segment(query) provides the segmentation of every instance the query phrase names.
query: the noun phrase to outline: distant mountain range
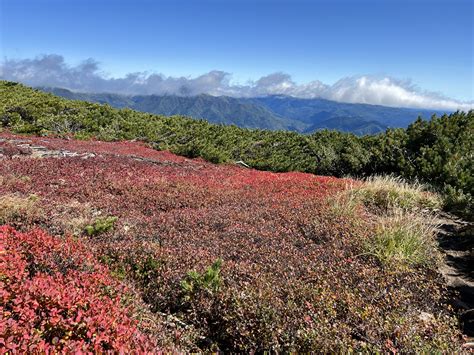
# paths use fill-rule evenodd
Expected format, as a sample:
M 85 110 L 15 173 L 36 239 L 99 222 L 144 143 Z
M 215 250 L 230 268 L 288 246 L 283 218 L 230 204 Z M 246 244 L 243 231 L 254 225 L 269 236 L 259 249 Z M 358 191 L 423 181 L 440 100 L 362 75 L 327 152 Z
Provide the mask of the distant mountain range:
M 344 103 L 322 99 L 303 99 L 285 96 L 272 96 L 252 98 L 236 98 L 224 96 L 218 97 L 204 94 L 196 96 L 154 95 L 147 95 L 129 96 L 117 94 L 101 93 L 81 93 L 59 88 L 39 88 L 40 90 L 70 99 L 107 104 L 117 108 L 129 108 L 144 112 L 167 115 L 186 115 L 194 118 L 205 119 L 213 123 L 229 125 L 233 124 L 244 128 L 257 128 L 275 130 L 290 130 L 304 133 L 308 133 L 322 129 L 331 129 L 354 133 L 358 135 L 375 134 L 384 131 L 389 127 L 405 127 L 419 116 L 427 119 L 434 114 L 442 115 L 446 112 L 424 109 L 396 108 L 376 105 Z

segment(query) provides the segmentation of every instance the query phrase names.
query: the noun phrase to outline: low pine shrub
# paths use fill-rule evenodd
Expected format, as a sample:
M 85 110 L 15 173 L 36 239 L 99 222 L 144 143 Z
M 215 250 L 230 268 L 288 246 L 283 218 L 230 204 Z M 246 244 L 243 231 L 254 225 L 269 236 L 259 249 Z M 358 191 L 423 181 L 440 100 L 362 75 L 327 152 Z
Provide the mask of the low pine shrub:
M 467 193 L 461 190 L 448 185 L 444 188 L 443 202 L 445 209 L 463 217 L 464 218 L 469 221 L 474 221 L 474 195 L 471 193 Z
M 206 291 L 212 294 L 218 292 L 220 288 L 222 283 L 220 273 L 222 265 L 222 259 L 218 259 L 202 273 L 193 270 L 193 271 L 188 272 L 186 277 L 181 283 L 181 287 L 184 293 L 184 299 L 187 300 L 191 299 L 195 294 L 202 291 Z
M 85 227 L 85 231 L 87 235 L 92 236 L 96 236 L 107 232 L 113 229 L 114 226 L 116 221 L 117 221 L 118 217 L 113 216 L 110 216 L 106 217 L 97 219 L 94 223 Z

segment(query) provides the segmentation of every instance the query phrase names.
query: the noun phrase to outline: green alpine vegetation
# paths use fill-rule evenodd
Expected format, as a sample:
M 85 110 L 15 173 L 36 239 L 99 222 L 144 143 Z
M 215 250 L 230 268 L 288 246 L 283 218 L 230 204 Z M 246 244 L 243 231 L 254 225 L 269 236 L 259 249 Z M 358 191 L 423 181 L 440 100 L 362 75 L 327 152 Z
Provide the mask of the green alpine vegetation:
M 474 112 L 456 112 L 449 115 L 433 116 L 428 120 L 419 118 L 406 128 L 387 129 L 383 134 L 359 137 L 354 134 L 325 130 L 306 135 L 288 131 L 270 131 L 212 124 L 204 120 L 197 120 L 182 116 L 169 117 L 140 112 L 129 109 L 115 109 L 108 105 L 65 99 L 12 82 L 0 81 L 0 120 L 2 127 L 15 133 L 68 136 L 83 139 L 97 139 L 109 141 L 139 139 L 160 150 L 169 150 L 174 153 L 193 158 L 200 157 L 215 163 L 242 161 L 253 168 L 278 172 L 289 171 L 300 171 L 323 175 L 364 177 L 379 174 L 393 174 L 411 181 L 420 181 L 443 193 L 445 207 L 469 219 L 473 219 L 474 171 Z

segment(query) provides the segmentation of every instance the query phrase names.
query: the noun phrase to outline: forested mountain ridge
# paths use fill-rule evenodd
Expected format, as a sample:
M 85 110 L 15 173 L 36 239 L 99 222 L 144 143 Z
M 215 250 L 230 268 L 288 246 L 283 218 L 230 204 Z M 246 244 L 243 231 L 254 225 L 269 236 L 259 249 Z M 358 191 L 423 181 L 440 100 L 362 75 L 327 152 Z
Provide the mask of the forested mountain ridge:
M 324 129 L 335 130 L 345 132 L 350 132 L 355 134 L 359 136 L 375 134 L 385 131 L 388 127 L 375 120 L 367 121 L 362 118 L 352 117 L 333 117 L 317 123 L 313 125 L 306 129 L 306 132 L 311 132 L 320 130 Z
M 367 121 L 376 121 L 383 125 L 394 128 L 400 127 L 405 128 L 419 116 L 430 118 L 433 114 L 440 115 L 446 113 L 438 110 L 407 108 L 391 107 L 378 105 L 338 102 L 319 98 L 309 99 L 299 98 L 284 96 L 268 96 L 249 100 L 258 102 L 281 116 L 299 120 L 305 123 L 318 123 L 322 121 L 336 117 L 349 118 L 356 118 Z
M 292 129 L 292 124 L 297 126 L 294 130 L 304 129 L 305 125 L 293 120 L 286 120 L 263 106 L 255 103 L 242 101 L 238 99 L 229 97 L 215 97 L 204 94 L 192 97 L 169 95 L 162 96 L 152 95 L 145 95 L 129 96 L 116 94 L 100 93 L 83 93 L 73 92 L 66 89 L 52 88 L 39 88 L 43 91 L 52 93 L 58 96 L 64 97 L 69 99 L 87 101 L 110 105 L 116 108 L 129 108 L 144 112 L 167 115 L 184 115 L 199 119 L 205 119 L 211 123 L 224 124 L 234 124 L 240 127 L 247 128 L 257 128 L 279 130 Z
M 253 98 L 236 98 L 225 96 L 213 96 L 204 94 L 195 96 L 158 95 L 141 95 L 131 96 L 107 93 L 81 93 L 59 88 L 39 88 L 43 90 L 65 98 L 107 104 L 117 108 L 129 108 L 144 112 L 167 115 L 184 115 L 199 119 L 205 119 L 210 122 L 229 125 L 233 124 L 245 128 L 255 128 L 275 130 L 288 130 L 303 133 L 309 133 L 326 128 L 355 133 L 359 135 L 380 133 L 389 127 L 405 127 L 420 115 L 427 118 L 434 114 L 443 114 L 443 112 L 432 110 L 387 107 L 375 105 L 342 103 L 323 99 L 302 99 L 286 96 L 272 96 Z

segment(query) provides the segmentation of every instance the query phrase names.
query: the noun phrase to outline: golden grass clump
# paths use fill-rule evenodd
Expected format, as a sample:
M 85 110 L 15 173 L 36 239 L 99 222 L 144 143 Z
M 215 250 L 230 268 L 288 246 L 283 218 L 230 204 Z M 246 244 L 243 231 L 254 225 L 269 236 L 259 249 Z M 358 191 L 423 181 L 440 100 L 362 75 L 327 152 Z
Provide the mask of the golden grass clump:
M 437 250 L 435 237 L 436 225 L 433 217 L 422 216 L 418 214 L 407 213 L 400 210 L 389 216 L 385 216 L 378 219 L 375 234 L 366 244 L 366 251 L 376 257 L 382 264 L 390 266 L 424 266 L 436 264 L 439 258 L 439 254 Z
M 39 199 L 36 195 L 33 194 L 26 197 L 21 196 L 16 194 L 8 194 L 0 196 L 0 224 L 12 224 L 32 219 L 38 216 L 39 210 L 37 203 Z
M 409 183 L 401 178 L 392 176 L 374 176 L 366 179 L 362 185 L 350 188 L 350 193 L 372 212 L 377 214 L 382 213 L 390 213 L 394 211 L 401 210 L 408 212 L 427 210 L 428 211 L 435 211 L 440 209 L 442 205 L 442 199 L 436 194 L 425 190 L 425 186 L 419 183 Z

